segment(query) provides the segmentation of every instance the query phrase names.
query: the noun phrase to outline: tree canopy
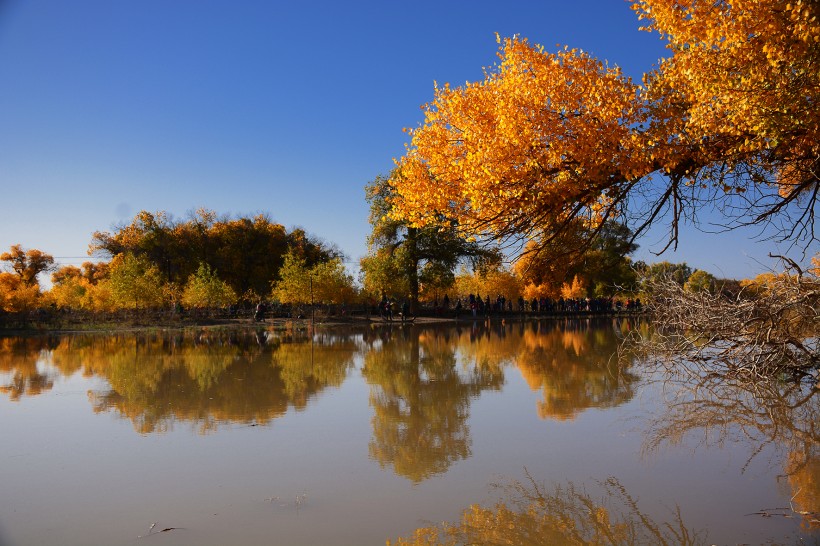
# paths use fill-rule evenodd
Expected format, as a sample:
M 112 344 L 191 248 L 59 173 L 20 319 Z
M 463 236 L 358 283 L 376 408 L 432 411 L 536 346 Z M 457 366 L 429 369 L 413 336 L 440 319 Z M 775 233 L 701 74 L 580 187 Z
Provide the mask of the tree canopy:
M 395 195 L 394 178 L 379 176 L 366 187 L 367 197 L 370 207 L 371 234 L 368 238 L 368 254 L 361 262 L 366 290 L 377 295 L 384 291 L 397 295 L 408 296 L 413 303 L 417 302 L 421 291 L 435 292 L 447 289 L 454 281 L 453 271 L 461 260 L 471 260 L 476 263 L 498 260 L 498 253 L 462 236 L 456 224 L 452 222 L 446 222 L 433 226 L 416 227 L 403 220 L 398 220 L 390 216 L 390 207 Z
M 19 278 L 20 282 L 25 286 L 30 287 L 37 284 L 37 278 L 40 273 L 48 271 L 53 268 L 54 258 L 50 255 L 38 249 L 24 249 L 20 244 L 15 244 L 10 247 L 9 251 L 0 254 L 0 261 L 5 261 L 9 263 L 12 270 Z
M 662 219 L 668 219 L 670 245 L 677 242 L 679 223 L 695 217 L 703 204 L 722 207 L 727 226 L 774 223 L 785 240 L 815 241 L 814 213 L 820 188 L 820 110 L 816 107 L 820 85 L 820 3 L 778 0 L 702 1 L 632 0 L 632 6 L 648 30 L 657 32 L 667 41 L 670 54 L 654 71 L 647 72 L 640 86 L 613 67 L 576 48 L 550 53 L 520 37 L 499 39 L 499 63 L 486 71 L 484 80 L 457 87 L 437 87 L 420 126 L 407 130 L 411 140 L 391 180 L 397 195 L 391 200 L 392 216 L 416 228 L 453 220 L 468 234 L 495 238 L 521 237 L 546 243 L 582 221 L 595 232 L 606 220 L 629 214 L 636 236 Z
M 218 217 L 214 211 L 199 209 L 183 221 L 174 220 L 166 213 L 161 211 L 154 213 L 143 211 L 136 215 L 130 224 L 116 227 L 113 232 L 95 232 L 89 248 L 90 253 L 101 251 L 113 257 L 126 253 L 145 258 L 156 267 L 163 281 L 184 285 L 201 263 L 218 272 L 219 276 L 236 294 L 254 299 L 269 292 L 271 280 L 276 278 L 289 248 L 305 259 L 309 267 L 342 254 L 335 248 L 307 234 L 297 227 L 289 232 L 280 224 L 272 222 L 268 216 L 261 214 L 251 217 Z

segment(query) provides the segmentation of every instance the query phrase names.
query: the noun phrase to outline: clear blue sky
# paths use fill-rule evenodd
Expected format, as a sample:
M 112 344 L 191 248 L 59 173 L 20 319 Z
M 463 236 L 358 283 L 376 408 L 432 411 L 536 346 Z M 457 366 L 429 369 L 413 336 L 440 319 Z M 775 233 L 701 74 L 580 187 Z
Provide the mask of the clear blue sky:
M 421 105 L 432 98 L 433 82 L 458 84 L 482 78 L 482 67 L 495 63 L 495 33 L 523 36 L 552 50 L 558 44 L 578 47 L 619 66 L 637 81 L 666 52 L 658 36 L 638 31 L 639 22 L 623 0 L 513 2 L 447 2 L 443 0 L 406 2 L 305 2 L 182 0 L 0 0 L 0 250 L 16 243 L 50 252 L 61 263 L 82 263 L 92 233 L 129 220 L 140 210 L 164 210 L 179 218 L 201 206 L 232 215 L 265 212 L 288 228 L 296 226 L 339 246 L 354 263 L 366 252 L 367 212 L 363 186 L 377 175 L 388 173 L 407 140 L 401 129 L 421 122 Z M 751 231 L 720 238 L 687 231 L 678 252 L 652 256 L 660 235 L 644 238 L 637 259 L 683 261 L 721 276 L 748 277 L 773 265 L 765 256 L 772 244 L 754 244 Z

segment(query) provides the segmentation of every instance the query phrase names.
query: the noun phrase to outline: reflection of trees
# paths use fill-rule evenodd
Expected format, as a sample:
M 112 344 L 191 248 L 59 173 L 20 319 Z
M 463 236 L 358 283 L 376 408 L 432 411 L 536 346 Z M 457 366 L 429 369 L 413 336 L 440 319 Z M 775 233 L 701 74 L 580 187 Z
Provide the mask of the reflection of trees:
M 820 527 L 820 423 L 820 390 L 805 383 L 774 380 L 747 382 L 708 372 L 695 363 L 687 368 L 679 367 L 669 371 L 666 378 L 667 408 L 665 413 L 651 421 L 646 433 L 645 450 L 657 450 L 665 444 L 675 445 L 691 434 L 702 435 L 704 445 L 721 445 L 727 441 L 749 443 L 750 449 L 749 462 L 765 449 L 770 447 L 784 454 L 784 469 L 787 483 L 792 492 L 794 511 L 803 517 L 804 526 Z
M 404 476 L 416 483 L 447 470 L 452 463 L 470 456 L 470 438 L 467 424 L 470 397 L 478 395 L 484 389 L 499 387 L 504 380 L 500 370 L 480 365 L 459 369 L 454 344 L 445 334 L 437 330 L 419 331 L 403 329 L 400 336 L 392 336 L 392 330 L 383 329 L 381 339 L 375 342 L 365 356 L 363 375 L 372 386 L 370 402 L 374 410 L 373 423 L 373 437 L 369 446 L 371 456 L 383 466 L 391 465 L 397 474 Z
M 566 486 L 556 485 L 550 490 L 530 479 L 529 483 L 515 482 L 502 488 L 504 495 L 491 509 L 475 504 L 463 512 L 461 522 L 417 529 L 410 538 L 399 538 L 395 546 L 514 545 L 641 545 L 645 544 L 668 545 L 687 545 L 707 544 L 699 535 L 685 526 L 680 513 L 676 511 L 669 522 L 657 523 L 641 511 L 636 501 L 616 479 L 611 478 L 596 486 L 600 491 L 591 494 L 589 486 L 578 488 L 570 482 Z
M 792 503 L 797 514 L 801 516 L 802 522 L 802 527 L 809 529 L 820 529 L 820 456 L 815 452 L 811 458 L 806 460 L 803 453 L 791 452 L 787 460 L 786 468 L 788 483 L 792 493 Z
M 467 424 L 470 397 L 488 388 L 499 388 L 503 381 L 503 366 L 515 363 L 533 389 L 543 389 L 544 400 L 539 407 L 541 417 L 570 418 L 585 408 L 614 406 L 629 400 L 634 395 L 631 386 L 637 377 L 626 372 L 626 365 L 609 358 L 617 349 L 617 337 L 613 331 L 600 328 L 586 321 L 563 324 L 552 322 L 513 323 L 476 321 L 465 329 L 398 330 L 399 338 L 389 329 L 379 330 L 381 337 L 372 339 L 372 348 L 365 355 L 364 376 L 374 388 L 370 398 L 374 413 L 370 454 L 383 466 L 391 465 L 395 472 L 416 482 L 447 470 L 452 463 L 470 455 L 470 442 Z
M 214 429 L 221 423 L 264 424 L 284 414 L 289 407 L 304 408 L 308 399 L 327 386 L 340 384 L 351 365 L 356 346 L 350 341 L 329 340 L 328 344 L 269 339 L 268 332 L 206 331 L 191 334 L 92 336 L 65 338 L 53 352 L 54 364 L 61 369 L 75 369 L 80 362 L 85 373 L 103 376 L 111 387 L 109 391 L 89 393 L 96 412 L 115 410 L 132 421 L 139 432 L 146 433 L 164 430 L 175 421 L 187 421 L 197 424 L 202 432 Z
M 342 384 L 349 370 L 354 366 L 353 356 L 359 349 L 350 336 L 330 336 L 323 334 L 316 337 L 314 343 L 301 342 L 295 343 L 282 343 L 273 354 L 274 365 L 280 368 L 280 373 L 284 386 L 284 390 L 288 398 L 297 409 L 304 408 L 309 398 L 319 391 L 327 387 L 337 387 Z
M 7 380 L 0 379 L 0 393 L 7 394 L 12 401 L 18 401 L 24 396 L 35 396 L 49 390 L 53 387 L 53 378 L 38 368 L 38 363 L 41 359 L 43 353 L 48 350 L 53 341 L 49 338 L 0 338 L 0 374 L 7 374 L 11 377 Z
M 630 400 L 634 394 L 632 385 L 638 378 L 627 371 L 627 365 L 613 358 L 618 348 L 618 338 L 611 329 L 604 328 L 605 324 L 599 324 L 594 328 L 588 320 L 562 323 L 552 322 L 531 323 L 524 330 L 515 363 L 532 390 L 542 389 L 543 399 L 538 405 L 538 414 L 541 418 L 572 419 L 580 412 L 590 407 L 613 407 Z

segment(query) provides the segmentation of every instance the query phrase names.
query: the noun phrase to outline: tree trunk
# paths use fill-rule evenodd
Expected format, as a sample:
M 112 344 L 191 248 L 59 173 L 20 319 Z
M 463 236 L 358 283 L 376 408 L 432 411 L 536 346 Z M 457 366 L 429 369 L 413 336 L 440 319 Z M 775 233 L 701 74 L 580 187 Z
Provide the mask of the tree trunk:
M 419 293 L 419 275 L 418 270 L 420 260 L 418 254 L 417 238 L 418 234 L 418 228 L 407 227 L 407 235 L 405 243 L 410 263 L 408 265 L 408 271 L 410 291 L 410 311 L 414 316 L 417 312 Z

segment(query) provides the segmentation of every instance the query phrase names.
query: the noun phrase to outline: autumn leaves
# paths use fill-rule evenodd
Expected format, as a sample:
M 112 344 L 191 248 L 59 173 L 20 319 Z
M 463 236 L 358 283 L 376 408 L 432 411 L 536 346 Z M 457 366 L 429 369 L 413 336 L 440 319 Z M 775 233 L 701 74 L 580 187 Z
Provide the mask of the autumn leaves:
M 820 116 L 816 107 L 820 78 L 820 8 L 816 3 L 769 0 L 737 0 L 730 2 L 635 0 L 632 7 L 650 30 L 667 39 L 670 55 L 638 85 L 613 68 L 581 51 L 566 50 L 551 54 L 521 38 L 500 39 L 499 62 L 481 81 L 458 87 L 437 87 L 433 101 L 425 106 L 425 123 L 407 131 L 411 139 L 404 157 L 398 160 L 393 182 L 399 197 L 393 201 L 393 216 L 420 227 L 443 217 L 456 220 L 467 233 L 496 239 L 517 236 L 535 240 L 552 237 L 580 218 L 590 226 L 623 215 L 639 190 L 650 189 L 639 229 L 659 220 L 671 204 L 671 226 L 705 201 L 720 202 L 726 195 L 752 191 L 740 213 L 741 221 L 755 221 L 781 212 L 803 195 L 817 196 Z M 797 217 L 797 234 L 807 224 Z

